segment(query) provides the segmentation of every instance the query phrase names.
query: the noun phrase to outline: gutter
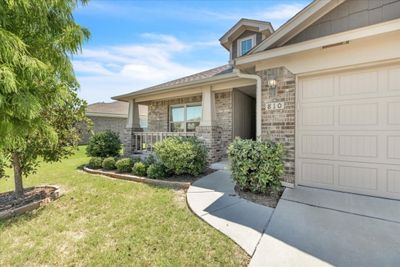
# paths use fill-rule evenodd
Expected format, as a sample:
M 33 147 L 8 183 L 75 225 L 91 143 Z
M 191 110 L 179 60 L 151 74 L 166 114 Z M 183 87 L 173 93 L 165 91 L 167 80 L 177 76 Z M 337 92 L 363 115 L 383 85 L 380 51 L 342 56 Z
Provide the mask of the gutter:
M 226 73 L 228 74 L 224 74 L 204 79 L 197 80 L 189 82 L 176 85 L 172 85 L 164 87 L 158 88 L 153 88 L 145 89 L 126 94 L 111 97 L 111 99 L 116 100 L 123 101 L 127 101 L 126 97 L 127 98 L 129 98 L 135 96 L 155 94 L 159 92 L 166 91 L 172 89 L 178 89 L 190 86 L 196 86 L 204 83 L 213 82 L 220 82 L 234 78 L 238 76 L 233 73 Z
M 252 74 L 247 74 L 243 73 L 238 69 L 235 68 L 233 71 L 239 78 L 251 79 L 256 80 L 256 134 L 257 138 L 261 137 L 261 122 L 262 124 L 261 116 L 262 110 L 261 103 L 262 93 L 261 84 L 261 79 L 258 75 Z

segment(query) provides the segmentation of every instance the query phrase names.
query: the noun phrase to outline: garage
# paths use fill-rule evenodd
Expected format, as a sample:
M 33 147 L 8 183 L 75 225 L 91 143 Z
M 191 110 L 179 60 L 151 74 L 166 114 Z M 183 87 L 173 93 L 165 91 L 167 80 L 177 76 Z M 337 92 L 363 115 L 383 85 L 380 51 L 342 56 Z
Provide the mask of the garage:
M 389 65 L 384 65 L 339 71 L 316 75 L 298 76 L 296 120 L 296 184 L 301 185 L 369 195 L 389 198 L 400 199 L 400 63 Z

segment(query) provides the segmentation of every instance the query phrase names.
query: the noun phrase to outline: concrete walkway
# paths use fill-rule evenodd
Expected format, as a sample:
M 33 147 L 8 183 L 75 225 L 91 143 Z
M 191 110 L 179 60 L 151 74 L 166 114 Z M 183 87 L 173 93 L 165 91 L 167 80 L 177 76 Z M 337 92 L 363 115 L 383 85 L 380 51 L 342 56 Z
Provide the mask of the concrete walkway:
M 228 236 L 244 249 L 249 255 L 253 255 L 271 216 L 273 209 L 242 199 L 235 194 L 233 182 L 228 171 L 219 170 L 197 181 L 188 189 L 187 196 L 187 202 L 192 211 L 212 226 Z
M 370 266 L 400 266 L 400 201 L 365 196 L 304 187 L 297 187 L 293 189 L 286 189 L 278 204 L 267 228 L 251 261 L 250 266 Z
M 195 182 L 189 189 L 187 195 L 187 200 L 190 207 L 198 216 L 231 238 L 245 250 L 252 258 L 249 266 L 399 266 L 400 260 L 400 201 L 358 195 L 304 187 L 297 187 L 293 189 L 286 189 L 275 210 L 267 207 L 250 202 L 235 195 L 233 182 L 228 171 L 219 170 Z

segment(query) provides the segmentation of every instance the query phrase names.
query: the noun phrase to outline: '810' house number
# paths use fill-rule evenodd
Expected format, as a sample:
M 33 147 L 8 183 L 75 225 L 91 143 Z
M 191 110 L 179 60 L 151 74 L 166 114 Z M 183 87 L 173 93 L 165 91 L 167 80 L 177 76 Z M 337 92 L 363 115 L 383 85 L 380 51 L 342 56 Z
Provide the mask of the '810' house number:
M 266 110 L 280 110 L 284 109 L 285 103 L 283 102 L 268 102 L 270 103 L 266 103 Z

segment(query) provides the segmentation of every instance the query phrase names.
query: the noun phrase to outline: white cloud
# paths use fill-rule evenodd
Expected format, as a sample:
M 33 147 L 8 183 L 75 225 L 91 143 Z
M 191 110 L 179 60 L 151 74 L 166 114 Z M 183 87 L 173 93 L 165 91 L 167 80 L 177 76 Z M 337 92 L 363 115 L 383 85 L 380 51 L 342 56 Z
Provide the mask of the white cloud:
M 291 18 L 301 10 L 304 6 L 300 4 L 284 4 L 271 7 L 273 8 L 268 8 L 256 14 L 256 17 L 261 18 L 265 20 L 287 20 Z
M 244 10 L 232 10 L 228 12 L 219 12 L 208 10 L 200 10 L 196 12 L 197 16 L 201 13 L 200 19 L 201 17 L 213 20 L 229 20 L 236 21 L 242 18 L 256 19 L 265 21 L 269 21 L 275 25 L 273 26 L 278 26 L 287 20 L 291 18 L 301 10 L 304 6 L 304 4 L 296 3 L 291 4 L 279 4 L 264 8 L 255 10 L 251 10 L 251 8 Z
M 170 35 L 162 35 L 146 33 L 141 35 L 146 42 L 136 44 L 84 49 L 82 54 L 73 60 L 73 64 L 79 81 L 81 85 L 81 90 L 79 94 L 90 103 L 100 101 L 110 101 L 110 97 L 140 89 L 201 71 L 208 68 L 214 67 L 217 65 L 212 63 L 199 65 L 187 63 L 179 63 L 174 57 L 181 54 L 213 45 L 215 45 L 215 41 L 209 42 L 195 42 L 192 44 L 185 43 Z

